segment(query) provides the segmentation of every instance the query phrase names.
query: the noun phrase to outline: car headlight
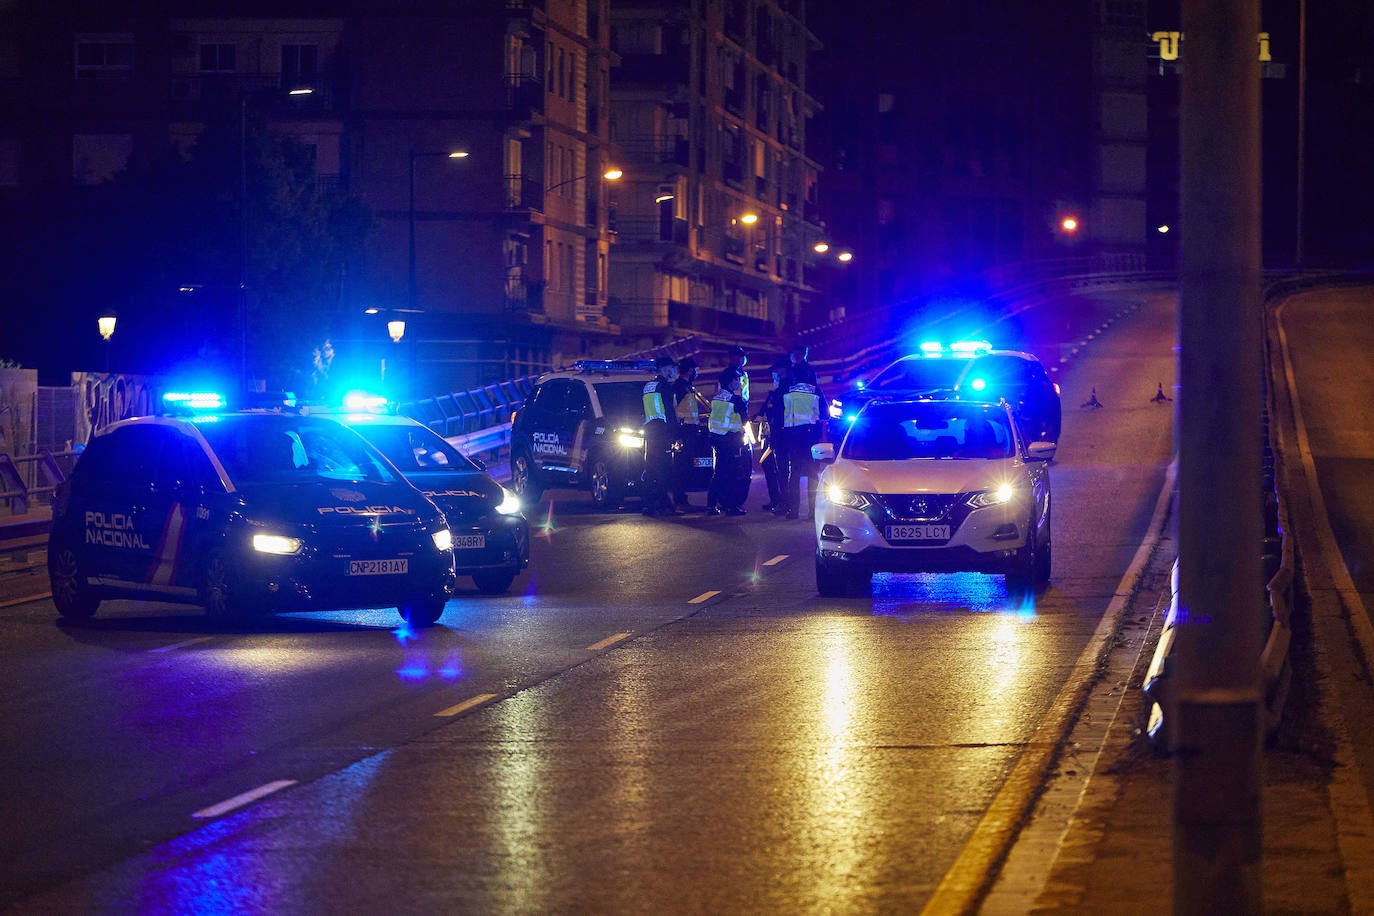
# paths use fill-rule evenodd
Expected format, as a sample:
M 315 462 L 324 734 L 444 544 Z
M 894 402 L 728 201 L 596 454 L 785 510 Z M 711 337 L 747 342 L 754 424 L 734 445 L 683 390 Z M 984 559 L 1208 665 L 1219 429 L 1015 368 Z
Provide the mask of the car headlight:
M 503 499 L 495 510 L 502 515 L 512 515 L 521 512 L 521 504 L 518 496 L 508 489 L 502 486 Z
M 254 534 L 252 540 L 253 549 L 257 552 L 275 555 L 287 556 L 299 554 L 303 547 L 303 541 L 299 538 L 270 534 Z
M 431 533 L 432 539 L 437 549 L 442 552 L 448 551 L 452 549 L 452 535 L 450 530 L 446 528 Z
M 617 443 L 621 446 L 627 448 L 643 448 L 645 444 L 645 440 L 642 434 L 638 430 L 626 429 L 618 429 Z
M 837 400 L 832 400 L 829 405 L 828 411 L 829 415 L 832 419 L 837 419 L 843 416 L 843 405 L 841 401 Z
M 841 488 L 835 485 L 829 485 L 825 491 L 826 498 L 833 505 L 862 510 L 871 505 L 871 501 L 866 494 Z
M 967 502 L 972 508 L 981 508 L 1009 503 L 1016 497 L 1017 488 L 1010 484 L 1002 484 L 996 488 L 977 492 L 970 495 Z

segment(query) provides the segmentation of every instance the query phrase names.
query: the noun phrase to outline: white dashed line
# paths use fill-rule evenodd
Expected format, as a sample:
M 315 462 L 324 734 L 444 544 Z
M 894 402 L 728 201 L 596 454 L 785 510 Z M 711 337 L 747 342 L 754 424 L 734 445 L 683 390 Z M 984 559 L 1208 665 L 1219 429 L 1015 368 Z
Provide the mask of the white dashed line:
M 687 603 L 692 604 L 699 604 L 709 600 L 721 593 L 719 590 L 712 590 L 703 593 L 692 599 Z
M 487 693 L 476 695 L 460 703 L 435 713 L 435 717 L 450 717 L 455 716 L 467 710 L 488 702 L 496 697 L 496 694 Z
M 787 559 L 788 555 L 778 555 L 762 564 L 764 567 L 774 566 Z
M 177 643 L 148 650 L 151 653 L 157 653 L 168 652 L 194 644 L 209 641 L 214 637 L 200 637 L 187 640 Z
M 249 804 L 266 796 L 296 784 L 296 780 L 277 780 L 240 794 L 217 804 L 194 813 L 191 817 L 200 819 L 213 818 Z
M 629 632 L 617 633 L 587 647 L 588 651 L 599 651 L 617 643 L 627 638 L 631 635 Z

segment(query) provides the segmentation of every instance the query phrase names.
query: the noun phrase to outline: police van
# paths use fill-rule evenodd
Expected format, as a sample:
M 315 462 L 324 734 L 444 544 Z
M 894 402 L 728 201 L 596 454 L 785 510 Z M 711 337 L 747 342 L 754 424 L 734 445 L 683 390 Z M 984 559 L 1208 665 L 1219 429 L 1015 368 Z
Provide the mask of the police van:
M 643 386 L 658 376 L 652 360 L 581 360 L 568 369 L 542 374 L 533 392 L 512 420 L 510 465 L 513 488 L 526 506 L 537 502 L 546 488 L 587 489 L 597 507 L 607 511 L 640 494 L 644 469 Z M 709 433 L 704 423 L 683 425 L 673 453 L 674 473 L 691 493 L 708 489 L 713 467 Z
M 437 623 L 455 584 L 452 535 L 443 514 L 361 437 L 332 419 L 273 411 L 224 411 L 221 400 L 169 394 L 186 415 L 136 418 L 112 424 L 93 438 L 56 494 L 48 551 L 48 569 L 54 603 L 64 619 L 90 618 L 105 600 L 119 598 L 201 604 L 211 616 L 227 618 L 259 613 L 395 606 L 413 627 Z

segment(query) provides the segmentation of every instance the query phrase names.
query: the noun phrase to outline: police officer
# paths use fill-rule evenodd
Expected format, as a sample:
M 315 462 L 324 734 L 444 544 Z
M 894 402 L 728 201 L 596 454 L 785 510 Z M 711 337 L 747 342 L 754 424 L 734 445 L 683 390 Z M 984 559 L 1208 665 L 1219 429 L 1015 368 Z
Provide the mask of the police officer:
M 680 434 L 686 432 L 682 427 L 700 425 L 700 409 L 709 406 L 695 386 L 699 371 L 696 359 L 688 355 L 677 363 L 678 376 L 674 384 L 674 399 Z M 684 511 L 695 511 L 688 497 L 686 488 L 691 469 L 687 464 L 679 462 L 673 466 L 672 489 L 675 507 Z
M 749 377 L 745 369 L 748 361 L 747 351 L 741 346 L 734 346 L 728 352 L 728 360 L 727 371 L 732 371 L 741 377 L 741 389 L 740 394 L 747 406 L 750 401 Z
M 669 357 L 660 357 L 655 362 L 658 375 L 644 385 L 642 396 L 644 415 L 645 463 L 642 513 L 650 517 L 661 512 L 671 514 L 676 513 L 668 497 L 671 480 L 671 448 L 677 436 L 678 425 L 673 387 L 678 372 L 676 363 Z
M 726 369 L 720 376 L 718 389 L 711 400 L 709 424 L 714 460 L 714 470 L 707 497 L 708 514 L 738 516 L 746 514 L 743 504 L 747 494 L 752 467 L 752 453 L 744 439 L 744 425 L 748 409 L 740 393 L 742 374 Z
M 807 360 L 809 350 L 805 344 L 797 343 L 790 352 L 788 373 L 783 399 L 783 427 L 779 455 L 780 485 L 786 505 L 785 518 L 793 519 L 799 518 L 800 500 L 800 476 L 808 478 L 808 505 L 813 513 L 817 487 L 817 475 L 811 455 L 811 446 L 820 441 L 823 433 L 822 408 L 824 401 L 815 372 Z
M 779 358 L 770 368 L 772 386 L 755 418 L 763 420 L 761 446 L 762 450 L 759 463 L 763 472 L 768 492 L 768 503 L 763 507 L 765 511 L 784 512 L 786 507 L 780 484 L 779 469 L 779 441 L 783 428 L 783 401 L 790 362 L 785 358 Z

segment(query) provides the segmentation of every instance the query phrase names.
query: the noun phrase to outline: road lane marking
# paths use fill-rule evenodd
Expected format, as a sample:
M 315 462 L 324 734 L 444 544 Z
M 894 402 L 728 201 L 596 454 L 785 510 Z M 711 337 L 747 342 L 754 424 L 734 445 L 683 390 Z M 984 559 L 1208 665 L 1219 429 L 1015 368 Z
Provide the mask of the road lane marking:
M 434 714 L 435 717 L 450 717 L 455 716 L 467 710 L 486 703 L 496 698 L 496 694 L 487 693 L 474 696 L 460 703 L 440 711 Z
M 722 593 L 718 590 L 712 590 L 703 593 L 692 599 L 687 603 L 692 604 L 698 604 L 703 603 Z
M 621 633 L 617 633 L 587 647 L 588 651 L 599 651 L 617 643 L 632 635 L 628 632 Z
M 190 639 L 177 643 L 148 650 L 151 653 L 159 653 L 168 652 L 191 645 L 202 642 L 210 641 L 213 637 L 206 636 Z
M 788 555 L 782 554 L 784 555 L 778 555 L 767 561 L 762 564 L 764 567 L 775 566 L 788 558 Z
M 240 794 L 217 804 L 196 812 L 191 817 L 200 819 L 213 818 L 249 804 L 266 796 L 296 784 L 296 780 L 277 780 Z
M 0 608 L 7 608 L 47 599 L 51 597 L 51 592 L 46 592 L 24 597 L 6 600 L 0 603 Z

